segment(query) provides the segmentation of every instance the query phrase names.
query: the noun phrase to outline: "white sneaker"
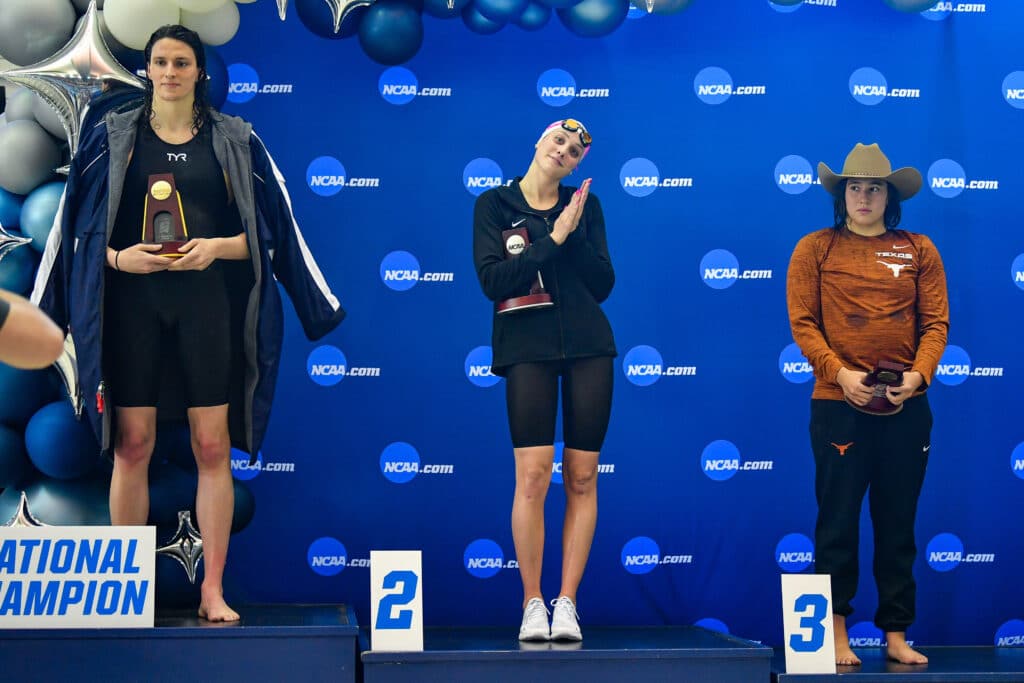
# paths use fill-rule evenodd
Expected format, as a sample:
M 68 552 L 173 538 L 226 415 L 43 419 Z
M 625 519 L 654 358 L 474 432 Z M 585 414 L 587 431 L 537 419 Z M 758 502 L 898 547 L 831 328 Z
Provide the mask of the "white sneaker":
M 582 641 L 582 636 L 578 621 L 578 614 L 574 603 L 568 596 L 562 596 L 551 602 L 554 608 L 551 625 L 551 640 L 561 640 Z
M 541 598 L 531 598 L 525 607 L 519 635 L 519 641 L 546 641 L 550 639 L 548 617 L 549 613 Z

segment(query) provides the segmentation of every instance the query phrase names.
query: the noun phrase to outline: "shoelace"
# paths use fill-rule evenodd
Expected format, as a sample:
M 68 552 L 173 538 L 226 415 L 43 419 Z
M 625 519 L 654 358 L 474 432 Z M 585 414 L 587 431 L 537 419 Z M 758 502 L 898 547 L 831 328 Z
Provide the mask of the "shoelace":
M 526 616 L 527 620 L 539 615 L 538 612 L 543 611 L 545 619 L 550 613 L 544 604 L 542 600 L 532 599 L 528 603 L 526 609 Z
M 559 608 L 568 609 L 577 621 L 580 621 L 578 613 L 576 610 L 575 605 L 571 599 L 565 596 L 561 596 L 550 603 L 557 611 Z

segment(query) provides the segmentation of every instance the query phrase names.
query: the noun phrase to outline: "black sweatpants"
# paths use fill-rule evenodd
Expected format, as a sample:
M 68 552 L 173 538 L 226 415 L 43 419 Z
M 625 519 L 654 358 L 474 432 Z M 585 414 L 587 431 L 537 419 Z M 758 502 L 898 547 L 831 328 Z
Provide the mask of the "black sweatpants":
M 816 468 L 815 482 L 818 511 L 815 533 L 815 569 L 817 573 L 831 575 L 834 614 L 848 616 L 853 610 L 850 604 L 856 591 L 859 573 L 858 551 L 860 513 L 864 496 L 868 491 L 875 546 L 873 567 L 879 598 L 874 623 L 884 631 L 905 631 L 915 618 L 916 585 L 912 573 L 916 552 L 914 530 L 916 511 L 929 454 L 932 417 L 927 397 L 920 395 L 907 400 L 901 413 L 889 416 L 873 416 L 854 409 L 844 401 L 815 399 L 811 403 L 810 433 Z

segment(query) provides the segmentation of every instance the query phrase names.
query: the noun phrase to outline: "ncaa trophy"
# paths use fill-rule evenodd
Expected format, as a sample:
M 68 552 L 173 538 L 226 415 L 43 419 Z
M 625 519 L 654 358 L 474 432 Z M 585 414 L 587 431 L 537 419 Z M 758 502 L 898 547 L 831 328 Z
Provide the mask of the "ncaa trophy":
M 873 387 L 873 396 L 865 406 L 859 406 L 849 403 L 856 409 L 869 414 L 883 416 L 895 414 L 902 410 L 903 404 L 895 405 L 886 398 L 886 388 L 890 386 L 900 386 L 903 382 L 903 374 L 907 368 L 903 365 L 880 360 L 874 369 L 866 375 L 862 382 L 865 386 Z
M 512 297 L 499 302 L 496 307 L 498 314 L 510 313 L 525 310 L 549 307 L 554 305 L 551 295 L 545 291 L 541 275 L 538 271 L 528 291 L 519 296 Z M 530 244 L 527 228 L 521 227 L 502 231 L 502 238 L 504 242 L 506 260 L 518 257 Z
M 160 244 L 162 249 L 150 253 L 169 258 L 176 258 L 184 255 L 177 250 L 189 240 L 180 195 L 176 189 L 173 174 L 149 174 L 145 201 L 142 237 L 142 242 L 146 244 Z

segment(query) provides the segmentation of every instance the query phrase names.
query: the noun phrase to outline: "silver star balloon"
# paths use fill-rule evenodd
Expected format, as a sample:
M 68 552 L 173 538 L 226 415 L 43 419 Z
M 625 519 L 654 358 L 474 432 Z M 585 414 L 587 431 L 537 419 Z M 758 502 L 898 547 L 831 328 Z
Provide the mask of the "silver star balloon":
M 76 416 L 81 417 L 83 405 L 78 379 L 77 358 L 72 334 L 68 333 L 65 337 L 63 353 L 53 364 L 61 378 L 67 395 L 73 407 Z
M 33 516 L 29 510 L 26 494 L 22 491 L 18 508 L 13 516 L 9 521 L 2 525 L 4 527 L 34 527 L 49 526 L 42 523 Z
M 376 0 L 324 0 L 328 5 L 332 13 L 335 35 L 339 32 L 341 25 L 344 20 L 352 11 L 358 7 L 371 5 Z
M 178 561 L 185 570 L 190 583 L 195 584 L 198 566 L 203 554 L 203 542 L 201 536 L 192 525 L 189 511 L 178 511 L 178 527 L 174 535 L 166 545 L 156 550 L 157 555 L 167 555 Z
M 32 238 L 28 237 L 15 236 L 9 233 L 0 224 L 0 262 L 9 253 L 19 247 L 32 242 Z
M 120 64 L 112 54 L 101 33 L 95 0 L 92 0 L 77 29 L 67 44 L 50 57 L 32 65 L 0 71 L 0 79 L 21 85 L 33 91 L 58 113 L 66 132 L 72 156 L 77 152 L 80 126 L 91 99 L 105 84 L 118 83 L 142 89 L 144 85 L 143 81 Z
M 288 0 L 277 0 L 277 4 L 279 16 L 281 21 L 285 21 L 288 2 Z

